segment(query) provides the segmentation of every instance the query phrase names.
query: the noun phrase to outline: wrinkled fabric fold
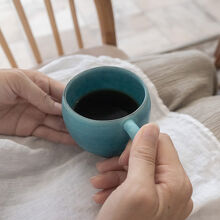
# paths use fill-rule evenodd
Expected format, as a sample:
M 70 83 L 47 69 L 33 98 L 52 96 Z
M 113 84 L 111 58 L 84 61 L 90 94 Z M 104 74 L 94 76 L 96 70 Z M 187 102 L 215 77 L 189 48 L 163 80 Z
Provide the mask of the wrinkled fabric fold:
M 22 138 L 18 137 L 1 136 L 0 143 L 0 219 L 9 220 L 21 219 L 50 220 L 94 219 L 100 207 L 95 204 L 92 200 L 92 195 L 97 191 L 89 184 L 89 178 L 96 174 L 95 163 L 103 159 L 74 146 L 66 146 L 57 144 L 33 137 Z M 211 131 L 195 119 L 187 115 L 178 113 L 170 112 L 159 97 L 156 88 L 144 73 L 137 67 L 125 61 L 120 60 L 107 57 L 102 57 L 96 58 L 91 56 L 80 55 L 59 58 L 39 70 L 55 79 L 66 83 L 75 75 L 89 68 L 105 65 L 116 66 L 128 69 L 141 77 L 149 89 L 152 102 L 151 121 L 158 123 L 162 132 L 169 133 L 179 154 L 180 159 L 193 185 L 194 190 L 193 194 L 194 208 L 192 215 L 188 218 L 191 220 L 219 219 L 220 213 L 219 205 L 220 201 L 220 144 Z

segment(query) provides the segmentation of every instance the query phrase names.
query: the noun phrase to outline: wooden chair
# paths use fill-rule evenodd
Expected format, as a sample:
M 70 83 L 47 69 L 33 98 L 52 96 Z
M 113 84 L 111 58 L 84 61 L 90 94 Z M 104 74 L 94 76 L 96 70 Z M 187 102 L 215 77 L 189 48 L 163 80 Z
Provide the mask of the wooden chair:
M 87 49 L 84 48 L 77 16 L 74 0 L 69 0 L 69 5 L 72 17 L 77 41 L 79 49 L 79 51 L 73 53 L 88 54 L 96 56 L 102 55 L 106 55 L 123 59 L 127 59 L 127 55 L 122 51 L 116 47 L 117 45 L 115 31 L 114 19 L 112 7 L 111 0 L 94 0 L 98 16 L 101 32 L 103 46 L 96 47 Z M 42 61 L 41 52 L 38 47 L 29 24 L 29 22 L 22 5 L 20 0 L 12 0 L 18 15 L 31 48 L 36 61 L 38 65 L 42 65 L 46 61 Z M 60 56 L 64 55 L 62 44 L 54 15 L 53 7 L 51 1 L 52 0 L 44 0 L 45 5 L 49 19 L 56 45 L 59 57 Z M 12 67 L 18 67 L 8 44 L 5 37 L 0 28 L 0 42 L 2 46 L 3 50 L 7 57 Z
M 103 46 L 94 47 L 85 49 L 83 45 L 81 34 L 74 2 L 74 0 L 68 0 L 71 13 L 76 36 L 77 41 L 79 49 L 78 51 L 73 51 L 73 54 L 88 54 L 96 56 L 103 55 L 107 55 L 113 57 L 124 59 L 127 59 L 128 57 L 124 52 L 117 48 L 116 36 L 115 31 L 114 19 L 112 7 L 111 0 L 93 0 L 95 4 L 97 11 L 100 27 L 102 38 Z M 42 51 L 39 51 L 37 44 L 30 27 L 29 22 L 22 5 L 20 0 L 12 0 L 24 30 L 36 61 L 39 67 L 40 66 L 48 62 L 48 60 L 43 61 L 41 55 Z M 45 5 L 50 23 L 55 41 L 59 57 L 64 54 L 59 32 L 54 15 L 53 8 L 51 0 L 44 0 Z M 12 67 L 18 67 L 8 44 L 5 37 L 0 28 L 0 42 L 5 53 Z M 216 67 L 220 68 L 220 40 L 217 48 L 215 53 L 216 61 Z

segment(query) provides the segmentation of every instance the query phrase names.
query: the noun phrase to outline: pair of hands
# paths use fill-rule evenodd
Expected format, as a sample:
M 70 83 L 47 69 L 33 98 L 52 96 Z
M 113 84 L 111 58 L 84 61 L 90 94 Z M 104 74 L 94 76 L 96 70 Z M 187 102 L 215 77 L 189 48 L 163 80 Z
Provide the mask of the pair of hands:
M 129 219 L 142 220 L 183 220 L 190 214 L 193 204 L 191 199 L 192 187 L 190 182 L 178 158 L 177 154 L 170 138 L 164 134 L 160 134 L 158 126 L 150 124 L 142 127 L 136 136 L 133 142 L 129 142 L 126 149 L 119 159 L 119 157 L 109 159 L 97 164 L 97 168 L 100 173 L 98 176 L 91 178 L 91 182 L 94 187 L 102 190 L 93 197 L 95 201 L 103 205 L 98 215 L 97 219 L 113 220 L 125 220 Z M 52 141 L 65 144 L 75 144 L 66 129 L 61 114 L 61 99 L 64 88 L 64 85 L 36 71 L 12 69 L 10 70 L 0 70 L 0 134 L 23 136 L 34 136 L 43 138 Z
M 29 136 L 31 135 L 47 139 L 51 141 L 67 144 L 73 144 L 74 142 L 67 132 L 64 125 L 61 115 L 61 101 L 64 85 L 36 71 L 28 70 L 10 69 L 2 69 L 0 72 L 0 134 L 23 136 Z M 217 68 L 220 67 L 220 40 L 215 53 L 216 60 L 215 64 Z

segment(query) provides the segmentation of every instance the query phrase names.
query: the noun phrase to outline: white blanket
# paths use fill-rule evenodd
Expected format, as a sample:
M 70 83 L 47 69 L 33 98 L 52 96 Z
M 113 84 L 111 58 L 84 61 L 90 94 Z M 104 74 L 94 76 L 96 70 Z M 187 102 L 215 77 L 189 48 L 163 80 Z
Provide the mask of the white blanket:
M 92 201 L 92 195 L 96 192 L 91 186 L 89 182 L 89 178 L 96 174 L 95 163 L 103 159 L 73 146 L 66 146 L 49 142 L 34 137 L 22 138 L 1 136 L 0 145 L 0 219 L 7 220 L 64 220 L 81 219 L 85 220 L 94 219 L 100 207 Z M 143 72 L 136 67 L 124 61 L 105 57 L 96 58 L 91 56 L 76 55 L 73 56 L 61 58 L 49 64 L 41 69 L 41 71 L 56 79 L 66 83 L 76 74 L 86 69 L 103 65 L 110 65 L 119 66 L 130 70 L 140 76 L 144 81 L 149 89 L 151 94 L 152 106 L 151 121 L 157 121 L 162 131 L 167 133 L 171 136 L 176 147 L 183 165 L 192 182 L 194 190 L 193 194 L 194 206 L 193 212 L 189 219 L 192 220 L 220 220 L 220 144 L 213 134 L 200 123 L 191 117 L 183 114 L 169 112 L 160 99 L 154 86 Z

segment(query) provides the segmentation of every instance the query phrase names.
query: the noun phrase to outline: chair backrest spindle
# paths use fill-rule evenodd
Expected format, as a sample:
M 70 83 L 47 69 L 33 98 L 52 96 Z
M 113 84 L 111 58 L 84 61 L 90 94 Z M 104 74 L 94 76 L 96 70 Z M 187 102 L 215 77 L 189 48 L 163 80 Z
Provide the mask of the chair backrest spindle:
M 79 48 L 83 48 L 83 44 L 81 35 L 79 26 L 77 17 L 76 12 L 74 0 L 69 0 L 69 3 L 72 17 L 75 30 L 76 35 Z
M 13 2 L 19 17 L 22 24 L 28 40 L 31 47 L 36 60 L 39 65 L 42 61 L 42 59 L 40 54 L 34 37 L 33 36 L 31 29 L 26 16 L 24 10 L 20 1 L 21 0 L 13 0 Z
M 58 52 L 59 55 L 63 55 L 63 49 L 59 33 L 57 27 L 55 18 L 51 2 L 51 0 L 44 0 L 46 7 L 48 15 L 52 29 L 56 44 L 56 45 Z
M 0 42 L 4 51 L 6 56 L 7 56 L 8 60 L 12 67 L 16 68 L 17 66 L 17 65 L 13 56 L 6 41 L 2 32 L 0 28 Z
M 114 20 L 113 12 L 112 7 L 111 0 L 93 0 L 95 4 L 98 16 L 99 24 L 101 31 L 102 39 L 102 43 L 116 46 L 116 40 Z M 35 39 L 32 32 L 30 25 L 21 2 L 21 0 L 12 0 L 23 28 L 28 41 L 34 55 L 35 59 L 38 64 L 42 64 L 42 59 Z M 44 2 L 50 23 L 55 41 L 57 49 L 59 56 L 64 54 L 63 48 L 60 36 L 57 26 L 53 8 L 51 0 L 44 0 Z M 74 0 L 68 0 L 73 22 L 74 27 L 77 41 L 79 49 L 84 47 L 79 25 L 79 23 L 77 18 L 77 14 Z M 3 34 L 0 29 L 0 42 L 2 46 L 3 50 L 7 57 L 12 67 L 18 67 Z
M 105 45 L 106 44 L 117 46 L 116 39 L 115 30 L 114 17 L 112 7 L 111 0 L 94 0 L 96 6 L 97 12 L 99 19 L 100 26 L 102 37 L 102 41 Z

